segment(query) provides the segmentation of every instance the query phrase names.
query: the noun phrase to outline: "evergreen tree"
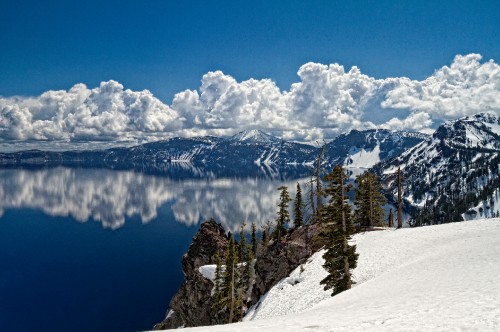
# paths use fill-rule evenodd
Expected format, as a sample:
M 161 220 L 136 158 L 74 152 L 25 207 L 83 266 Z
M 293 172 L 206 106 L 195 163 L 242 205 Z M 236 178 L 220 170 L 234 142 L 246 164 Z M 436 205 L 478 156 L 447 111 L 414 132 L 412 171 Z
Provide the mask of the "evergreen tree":
M 274 236 L 278 241 L 286 233 L 286 229 L 285 225 L 290 221 L 290 217 L 288 209 L 288 204 L 291 200 L 288 191 L 288 187 L 282 186 L 277 189 L 281 191 L 280 196 L 280 200 L 278 206 L 279 210 L 278 211 L 278 216 L 276 220 L 276 228 L 274 231 Z
M 239 253 L 239 262 L 245 262 L 247 257 L 247 249 L 245 229 L 247 223 L 243 222 L 240 228 L 240 232 Z
M 303 225 L 304 224 L 303 217 L 303 210 L 304 204 L 302 198 L 302 193 L 300 184 L 297 182 L 297 190 L 295 199 L 294 204 L 294 226 L 297 228 Z
M 323 195 L 321 176 L 322 167 L 321 169 L 321 167 L 324 151 L 327 143 L 323 143 L 323 145 L 321 145 L 320 150 L 318 157 L 316 161 L 316 166 L 314 175 L 316 183 L 316 205 L 317 209 L 315 214 L 316 214 L 319 220 L 320 215 L 323 205 L 322 197 Z
M 326 228 L 324 235 L 328 239 L 327 249 L 323 257 L 326 260 L 323 266 L 328 273 L 327 277 L 321 281 L 325 290 L 332 289 L 332 296 L 351 288 L 352 283 L 351 274 L 351 270 L 356 267 L 358 255 L 356 252 L 356 246 L 348 243 L 354 231 L 354 227 L 351 220 L 352 210 L 348 200 L 347 194 L 351 187 L 346 184 L 348 177 L 342 166 L 336 166 L 332 172 L 325 177 L 327 184 L 324 195 L 328 195 L 329 200 L 322 210 L 322 218 Z
M 252 250 L 251 250 L 254 256 L 256 255 L 257 249 L 257 243 L 256 230 L 256 226 L 255 222 L 252 222 L 251 227 L 251 242 Z
M 308 218 L 308 222 L 311 223 L 315 222 L 317 218 L 316 217 L 315 197 L 316 197 L 314 185 L 315 181 L 314 182 L 314 177 L 311 177 L 310 181 L 308 181 L 309 186 L 307 187 L 309 188 L 308 195 L 308 207 L 310 211 L 310 214 Z
M 247 262 L 243 262 L 242 267 L 241 276 L 239 280 L 238 289 L 238 298 L 236 304 L 236 311 L 239 315 L 239 318 L 243 318 L 244 313 L 245 313 L 247 308 L 246 306 L 251 297 L 252 287 L 254 280 L 254 271 L 253 264 L 254 256 L 251 250 L 248 250 Z
M 385 198 L 381 191 L 382 189 L 377 176 L 370 172 L 367 171 L 355 178 L 358 185 L 355 191 L 355 199 L 354 204 L 356 208 L 354 215 L 355 223 L 358 223 L 362 227 L 384 226 L 384 217 L 385 213 L 383 207 L 386 202 Z
M 221 282 L 222 284 L 222 276 L 221 259 L 219 253 L 216 253 L 215 260 L 216 267 L 215 272 L 214 281 L 213 308 L 218 312 L 222 310 L 223 308 L 222 297 L 223 299 L 222 287 Z
M 398 191 L 397 211 L 397 217 L 398 221 L 397 228 L 402 228 L 403 217 L 402 216 L 402 205 L 403 207 L 402 198 L 402 190 L 401 185 L 402 179 L 400 167 L 398 167 L 397 175 Z
M 265 247 L 266 247 L 270 239 L 269 237 L 271 233 L 271 230 L 272 224 L 270 220 L 267 220 L 265 224 L 262 228 L 262 246 Z
M 236 253 L 234 239 L 231 233 L 230 237 L 228 249 L 225 262 L 225 269 L 223 274 L 222 307 L 229 311 L 229 316 L 228 323 L 232 323 L 234 318 L 235 313 L 236 295 L 236 284 L 238 280 L 237 261 L 237 257 Z

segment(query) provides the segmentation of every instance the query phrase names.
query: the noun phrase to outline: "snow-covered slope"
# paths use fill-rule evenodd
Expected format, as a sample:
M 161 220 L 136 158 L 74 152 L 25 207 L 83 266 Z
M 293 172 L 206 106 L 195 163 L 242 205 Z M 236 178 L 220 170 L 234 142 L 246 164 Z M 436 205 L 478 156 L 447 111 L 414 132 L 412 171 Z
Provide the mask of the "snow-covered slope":
M 500 331 L 500 265 L 498 261 L 500 254 L 500 219 L 487 219 L 483 220 L 407 229 L 379 231 L 356 235 L 353 239 L 359 254 L 358 267 L 353 271 L 357 284 L 350 290 L 333 297 L 323 291 L 318 282 L 326 275 L 321 267 L 322 263 L 321 252 L 313 256 L 301 272 L 300 267 L 287 278 L 278 283 L 263 299 L 259 306 L 246 317 L 252 321 L 227 325 L 195 328 L 196 331 L 361 331 L 369 330 L 382 331 L 439 331 L 446 330 L 461 331 Z
M 396 197 L 397 191 L 395 177 L 396 171 L 400 166 L 404 176 L 403 189 L 406 210 L 413 214 L 413 222 L 420 224 L 431 220 L 437 223 L 463 220 L 462 214 L 469 212 L 469 216 L 464 219 L 471 219 L 481 217 L 473 208 L 485 205 L 484 209 L 493 211 L 493 205 L 496 200 L 495 194 L 500 187 L 499 167 L 500 161 L 500 118 L 490 114 L 480 114 L 447 122 L 439 127 L 431 138 L 402 153 L 399 157 L 381 163 L 374 168 L 380 175 L 392 198 Z M 482 216 L 488 216 L 493 214 L 488 212 Z
M 325 149 L 326 157 L 326 162 L 331 165 L 341 164 L 350 168 L 370 168 L 380 161 L 389 159 L 399 155 L 404 151 L 414 146 L 428 138 L 427 135 L 419 133 L 380 129 L 361 131 L 353 130 L 348 133 L 340 135 L 331 142 L 327 144 Z

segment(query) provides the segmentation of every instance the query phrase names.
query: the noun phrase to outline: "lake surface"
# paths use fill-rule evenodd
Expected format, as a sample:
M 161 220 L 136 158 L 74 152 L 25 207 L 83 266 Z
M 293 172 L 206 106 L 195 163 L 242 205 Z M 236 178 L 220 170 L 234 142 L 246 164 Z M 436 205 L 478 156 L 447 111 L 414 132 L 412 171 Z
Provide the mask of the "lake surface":
M 218 178 L 199 176 L 180 180 L 174 176 L 147 175 L 139 172 L 95 169 L 59 168 L 33 170 L 0 169 L 0 325 L 4 331 L 40 330 L 45 331 L 126 331 L 150 329 L 164 317 L 170 300 L 182 282 L 181 259 L 203 219 L 214 218 L 227 229 L 237 233 L 241 221 L 256 222 L 259 226 L 275 218 L 279 193 L 276 189 L 283 184 L 288 186 L 294 196 L 296 179 L 281 179 L 278 173 L 270 177 Z

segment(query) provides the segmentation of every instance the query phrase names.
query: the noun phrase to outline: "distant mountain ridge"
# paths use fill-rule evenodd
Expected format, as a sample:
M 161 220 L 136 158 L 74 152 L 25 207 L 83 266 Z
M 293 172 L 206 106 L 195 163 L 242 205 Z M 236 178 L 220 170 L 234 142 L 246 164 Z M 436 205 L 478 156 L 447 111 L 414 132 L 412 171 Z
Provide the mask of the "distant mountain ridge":
M 144 168 L 163 169 L 172 163 L 188 163 L 206 169 L 241 169 L 271 167 L 281 169 L 300 166 L 305 167 L 312 165 L 319 153 L 319 147 L 306 144 L 286 141 L 258 130 L 246 130 L 228 138 L 207 136 L 188 138 L 177 137 L 162 141 L 148 143 L 128 148 L 116 148 L 101 150 L 50 152 L 34 150 L 0 154 L 0 166 L 26 166 L 33 165 L 53 166 L 57 165 L 117 168 Z M 369 168 L 375 163 L 397 155 L 424 140 L 427 136 L 422 134 L 379 129 L 381 130 L 352 131 L 337 138 L 326 144 L 323 166 L 328 167 L 338 164 L 355 167 Z
M 397 185 L 395 179 L 397 168 L 401 167 L 404 179 L 403 183 L 404 205 L 406 210 L 412 214 L 413 218 L 412 222 L 418 225 L 430 223 L 438 223 L 496 216 L 500 211 L 500 177 L 499 173 L 500 153 L 500 120 L 497 116 L 486 113 L 476 115 L 449 121 L 440 126 L 431 137 L 403 153 L 396 158 L 384 161 L 375 166 L 374 170 L 380 175 L 390 197 L 394 201 L 397 194 Z
M 398 156 L 403 152 L 428 138 L 428 135 L 416 132 L 408 132 L 395 130 L 379 129 L 372 129 L 363 131 L 353 130 L 348 133 L 342 134 L 326 145 L 328 161 L 329 165 L 335 165 L 340 164 L 349 167 L 370 168 L 379 162 L 385 160 Z

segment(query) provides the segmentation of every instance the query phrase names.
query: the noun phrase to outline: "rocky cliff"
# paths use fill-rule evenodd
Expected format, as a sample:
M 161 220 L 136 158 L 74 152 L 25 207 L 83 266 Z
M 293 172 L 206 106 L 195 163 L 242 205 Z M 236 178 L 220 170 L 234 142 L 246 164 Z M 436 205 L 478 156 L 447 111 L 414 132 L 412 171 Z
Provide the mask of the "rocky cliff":
M 173 298 L 170 304 L 170 308 L 164 320 L 155 326 L 156 330 L 219 324 L 212 308 L 212 294 L 213 283 L 202 275 L 199 271 L 200 266 L 214 264 L 214 259 L 216 252 L 224 258 L 228 243 L 228 237 L 220 224 L 210 220 L 202 224 L 182 262 L 185 279 L 178 292 Z M 259 245 L 257 252 L 255 266 L 255 280 L 252 291 L 251 305 L 255 304 L 277 282 L 286 277 L 296 268 L 303 263 L 316 251 L 324 245 L 319 236 L 321 229 L 320 224 L 313 224 L 290 230 L 286 236 L 280 241 L 271 240 L 267 245 Z
M 205 278 L 199 271 L 199 267 L 205 265 L 214 264 L 214 258 L 217 252 L 223 258 L 228 247 L 229 239 L 221 225 L 217 223 L 213 220 L 209 220 L 201 225 L 199 231 L 195 236 L 187 252 L 182 259 L 182 267 L 185 279 L 178 292 L 172 299 L 170 303 L 170 308 L 165 319 L 161 322 L 155 325 L 154 330 L 177 328 L 183 326 L 187 327 L 192 326 L 213 325 L 212 317 L 216 316 L 212 312 L 211 292 L 213 285 L 211 281 Z

